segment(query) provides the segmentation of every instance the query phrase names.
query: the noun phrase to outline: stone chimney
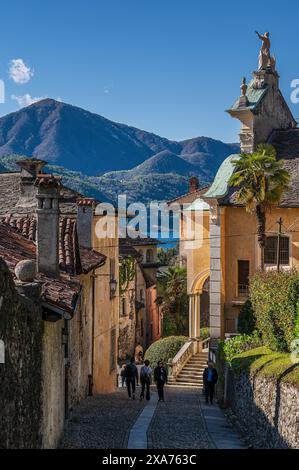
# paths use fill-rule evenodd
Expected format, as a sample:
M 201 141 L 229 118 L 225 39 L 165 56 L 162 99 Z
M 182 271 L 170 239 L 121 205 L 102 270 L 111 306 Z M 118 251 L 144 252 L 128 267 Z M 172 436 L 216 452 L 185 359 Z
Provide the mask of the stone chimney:
M 190 193 L 193 192 L 197 191 L 199 188 L 199 181 L 197 177 L 193 176 L 194 177 L 190 177 L 189 182 L 189 191 Z
M 36 196 L 38 201 L 37 214 L 37 270 L 38 272 L 54 276 L 59 276 L 59 204 L 58 204 L 60 185 L 60 178 L 54 176 L 50 174 L 40 174 L 36 180 L 35 185 L 37 188 L 37 194 Z
M 93 224 L 94 210 L 96 203 L 95 198 L 86 198 L 82 197 L 82 198 L 77 199 L 77 230 L 79 245 L 86 248 L 92 248 L 93 242 Z
M 17 163 L 21 169 L 20 180 L 20 197 L 17 206 L 24 207 L 36 207 L 36 189 L 34 185 L 38 174 L 41 172 L 42 168 L 46 165 L 45 161 L 32 158 L 28 158 L 17 161 Z

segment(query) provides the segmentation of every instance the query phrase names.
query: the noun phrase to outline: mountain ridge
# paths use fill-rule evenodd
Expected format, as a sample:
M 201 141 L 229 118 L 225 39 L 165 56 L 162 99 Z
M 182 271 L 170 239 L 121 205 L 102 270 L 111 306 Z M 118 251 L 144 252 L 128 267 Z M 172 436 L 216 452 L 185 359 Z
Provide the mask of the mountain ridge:
M 169 186 L 164 199 L 176 197 L 177 193 L 187 186 L 188 176 L 195 175 L 204 184 L 212 180 L 219 166 L 228 155 L 239 151 L 238 144 L 228 144 L 212 138 L 201 136 L 180 141 L 175 141 L 125 124 L 114 122 L 104 117 L 73 105 L 47 98 L 0 118 L 0 166 L 7 155 L 23 155 L 37 158 L 47 161 L 49 165 L 58 168 L 71 186 L 72 182 L 80 193 L 80 180 L 82 180 L 82 190 L 90 190 L 92 194 L 97 192 L 97 185 L 100 192 L 106 193 L 111 200 L 121 191 L 130 193 L 130 200 L 134 200 L 134 193 L 139 199 L 143 197 L 148 201 L 151 196 L 154 200 L 162 196 L 165 175 L 175 175 L 176 189 Z

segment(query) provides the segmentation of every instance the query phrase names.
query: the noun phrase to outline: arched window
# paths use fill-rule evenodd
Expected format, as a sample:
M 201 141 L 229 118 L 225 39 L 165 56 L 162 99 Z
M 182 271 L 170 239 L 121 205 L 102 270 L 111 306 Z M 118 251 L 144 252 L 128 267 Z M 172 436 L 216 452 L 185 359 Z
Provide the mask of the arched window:
M 277 247 L 278 240 L 278 236 L 270 236 L 266 238 L 264 253 L 264 260 L 265 264 L 273 265 L 277 263 L 277 253 L 278 245 Z M 280 244 L 279 261 L 281 265 L 289 265 L 289 237 L 285 236 L 280 236 Z
M 148 249 L 146 252 L 146 263 L 152 263 L 153 261 L 153 251 L 152 249 Z

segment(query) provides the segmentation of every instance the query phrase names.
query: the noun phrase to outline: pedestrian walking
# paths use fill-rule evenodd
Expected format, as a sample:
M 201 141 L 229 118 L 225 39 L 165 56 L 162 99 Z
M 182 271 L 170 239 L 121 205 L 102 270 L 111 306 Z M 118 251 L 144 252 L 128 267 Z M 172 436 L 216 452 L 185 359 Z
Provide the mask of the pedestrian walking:
M 157 366 L 154 371 L 154 379 L 156 383 L 159 399 L 159 401 L 164 401 L 164 387 L 167 382 L 167 371 L 165 367 L 164 366 L 162 361 L 157 362 Z
M 205 395 L 205 400 L 208 405 L 210 399 L 210 404 L 213 404 L 213 400 L 215 391 L 215 386 L 218 380 L 218 374 L 212 362 L 208 362 L 208 367 L 206 367 L 203 373 L 203 380 Z
M 126 379 L 125 375 L 126 373 L 126 365 L 124 364 L 121 369 L 120 375 L 121 377 L 121 383 L 122 389 L 125 385 Z
M 130 363 L 126 365 L 125 372 L 125 377 L 127 388 L 129 398 L 135 399 L 135 396 L 136 380 L 138 385 L 138 372 L 137 367 L 136 367 L 134 358 L 131 358 Z
M 146 389 L 146 400 L 150 400 L 150 390 L 151 378 L 152 370 L 150 366 L 150 362 L 147 360 L 145 360 L 144 364 L 141 369 L 140 374 L 141 390 L 140 399 L 141 401 L 144 397 L 145 391 Z

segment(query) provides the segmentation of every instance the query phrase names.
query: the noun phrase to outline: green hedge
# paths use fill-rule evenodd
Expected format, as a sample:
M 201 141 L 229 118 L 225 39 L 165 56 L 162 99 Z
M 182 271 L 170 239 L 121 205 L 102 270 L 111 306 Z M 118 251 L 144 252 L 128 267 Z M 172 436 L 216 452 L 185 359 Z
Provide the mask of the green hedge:
M 262 341 L 259 334 L 256 330 L 253 334 L 249 335 L 245 334 L 243 335 L 239 335 L 225 341 L 220 341 L 218 346 L 218 350 L 221 358 L 226 360 L 231 364 L 232 360 L 236 355 L 241 353 L 258 347 L 262 345 Z
M 296 324 L 297 308 L 299 297 L 299 274 L 295 271 L 282 272 L 272 271 L 260 272 L 251 277 L 250 282 L 250 299 L 255 313 L 256 321 L 256 326 L 262 337 L 264 344 L 275 351 L 289 351 L 291 343 L 296 336 L 295 328 Z
M 156 366 L 158 361 L 162 360 L 166 366 L 169 359 L 173 359 L 182 346 L 189 339 L 184 336 L 170 336 L 161 339 L 153 343 L 147 350 L 145 354 L 145 359 L 149 360 L 152 367 Z
M 256 329 L 256 320 L 253 308 L 251 303 L 250 300 L 247 300 L 241 309 L 238 318 L 238 331 L 242 334 L 252 334 Z

